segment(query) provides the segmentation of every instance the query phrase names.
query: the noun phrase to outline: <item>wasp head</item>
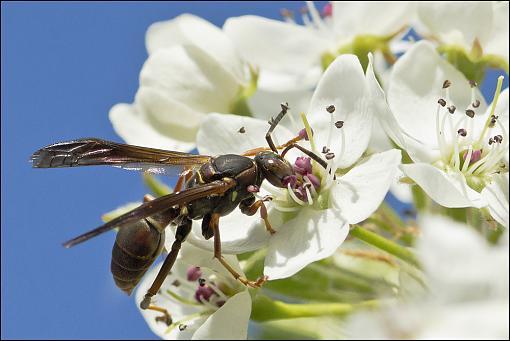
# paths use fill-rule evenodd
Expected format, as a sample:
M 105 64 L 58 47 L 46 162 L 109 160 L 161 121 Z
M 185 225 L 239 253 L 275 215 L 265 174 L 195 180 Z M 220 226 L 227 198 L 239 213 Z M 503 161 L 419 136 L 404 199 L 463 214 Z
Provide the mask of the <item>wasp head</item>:
M 294 171 L 292 167 L 289 162 L 279 155 L 273 152 L 269 151 L 264 151 L 257 154 L 254 159 L 260 171 L 265 179 L 266 179 L 273 185 L 280 188 L 284 188 L 287 186 L 288 178 L 294 175 Z

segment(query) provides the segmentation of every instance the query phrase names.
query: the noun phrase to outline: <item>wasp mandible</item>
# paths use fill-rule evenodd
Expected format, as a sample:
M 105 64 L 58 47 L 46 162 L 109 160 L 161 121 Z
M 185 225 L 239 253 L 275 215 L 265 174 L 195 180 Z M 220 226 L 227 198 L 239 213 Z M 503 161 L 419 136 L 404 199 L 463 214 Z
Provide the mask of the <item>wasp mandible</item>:
M 36 151 L 31 157 L 33 168 L 54 168 L 99 165 L 108 165 L 126 169 L 159 172 L 167 168 L 178 167 L 182 169 L 173 193 L 151 200 L 147 199 L 142 205 L 112 220 L 97 228 L 64 243 L 67 249 L 116 227 L 120 228 L 112 251 L 111 271 L 117 286 L 128 294 L 134 289 L 150 266 L 163 250 L 165 228 L 171 224 L 176 226 L 175 239 L 157 276 L 140 304 L 141 309 L 153 309 L 169 315 L 160 308 L 151 305 L 151 298 L 157 293 L 174 264 L 182 244 L 190 232 L 193 220 L 202 220 L 202 236 L 207 239 L 214 238 L 214 256 L 234 277 L 246 286 L 259 287 L 266 281 L 264 277 L 251 281 L 242 277 L 222 258 L 219 224 L 220 217 L 227 215 L 239 206 L 243 214 L 252 215 L 259 211 L 269 233 L 275 233 L 267 217 L 267 210 L 264 202 L 272 198 L 257 199 L 255 195 L 264 180 L 277 187 L 285 188 L 287 179 L 294 174 L 293 166 L 283 157 L 290 149 L 297 148 L 326 168 L 325 160 L 296 143 L 304 137 L 297 136 L 281 146 L 276 147 L 270 135 L 289 109 L 285 102 L 277 116 L 269 121 L 270 127 L 266 134 L 266 140 L 269 146 L 251 150 L 241 155 L 229 154 L 214 157 L 122 144 L 94 138 L 87 138 L 53 144 Z

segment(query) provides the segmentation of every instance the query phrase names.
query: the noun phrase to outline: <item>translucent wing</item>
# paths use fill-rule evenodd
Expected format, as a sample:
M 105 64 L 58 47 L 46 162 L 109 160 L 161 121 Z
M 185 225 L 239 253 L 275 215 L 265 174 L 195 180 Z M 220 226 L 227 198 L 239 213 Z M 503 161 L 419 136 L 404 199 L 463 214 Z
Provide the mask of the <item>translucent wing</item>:
M 192 154 L 151 148 L 118 143 L 94 138 L 87 138 L 57 143 L 45 147 L 35 152 L 31 158 L 33 168 L 55 168 L 100 165 L 108 165 L 130 170 L 145 171 L 158 174 L 167 174 L 172 175 L 178 173 L 184 168 L 191 168 L 208 162 L 212 158 L 209 156 Z
M 168 209 L 176 205 L 180 205 L 185 204 L 203 197 L 214 195 L 222 195 L 236 184 L 234 181 L 226 181 L 218 180 L 178 192 L 166 195 L 145 203 L 130 211 L 108 222 L 97 228 L 64 243 L 64 247 L 68 248 L 85 241 L 107 231 L 117 227 L 121 228 L 130 224 Z

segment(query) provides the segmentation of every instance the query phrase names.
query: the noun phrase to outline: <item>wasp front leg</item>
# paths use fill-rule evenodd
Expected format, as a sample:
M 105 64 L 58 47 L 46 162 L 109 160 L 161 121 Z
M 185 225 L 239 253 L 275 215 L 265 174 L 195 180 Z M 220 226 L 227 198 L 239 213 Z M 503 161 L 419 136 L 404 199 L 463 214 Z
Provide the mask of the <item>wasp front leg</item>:
M 219 228 L 219 221 L 220 215 L 216 213 L 212 213 L 210 221 L 210 227 L 214 234 L 214 255 L 227 271 L 231 273 L 234 278 L 239 281 L 246 286 L 254 288 L 258 288 L 262 286 L 267 280 L 266 276 L 261 277 L 255 281 L 251 281 L 242 276 L 223 258 L 221 250 L 221 242 Z
M 267 209 L 264 202 L 272 200 L 272 196 L 266 196 L 262 199 L 256 200 L 255 195 L 240 202 L 239 206 L 242 213 L 250 216 L 254 215 L 260 208 L 260 216 L 264 221 L 266 229 L 270 234 L 277 233 L 272 227 L 269 221 L 268 216 Z

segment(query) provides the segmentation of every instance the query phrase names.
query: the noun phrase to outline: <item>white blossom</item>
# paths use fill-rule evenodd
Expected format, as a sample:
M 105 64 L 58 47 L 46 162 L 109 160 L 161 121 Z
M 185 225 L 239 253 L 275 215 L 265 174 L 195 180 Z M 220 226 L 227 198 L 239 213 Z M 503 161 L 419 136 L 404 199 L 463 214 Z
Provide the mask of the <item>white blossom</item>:
M 487 106 L 477 87 L 438 55 L 433 46 L 427 42 L 419 42 L 408 51 L 394 66 L 387 97 L 389 108 L 379 110 L 394 141 L 407 151 L 413 162 L 401 166 L 402 171 L 425 191 L 437 203 L 446 207 L 485 207 L 488 203 L 488 196 L 481 194 L 486 186 L 492 183 L 496 186 L 504 182 L 494 180 L 501 174 L 508 173 L 508 88 L 497 94 L 492 105 Z M 508 211 L 508 196 L 498 195 L 499 204 Z
M 176 339 L 180 340 L 199 339 L 246 339 L 249 319 L 251 311 L 251 299 L 246 287 L 235 281 L 217 260 L 213 258 L 211 252 L 202 250 L 187 243 L 182 246 L 181 252 L 171 272 L 166 279 L 157 295 L 153 299 L 152 305 L 165 309 L 170 313 L 172 320 L 170 325 L 161 319 L 163 313 L 152 310 L 140 310 L 152 331 L 163 339 Z M 136 292 L 136 304 L 138 305 L 151 285 L 161 266 L 161 262 L 149 271 L 142 280 Z M 237 271 L 242 272 L 235 256 L 225 257 Z M 174 237 L 167 237 L 165 244 L 168 249 L 172 245 Z
M 439 216 L 424 216 L 419 221 L 424 234 L 418 241 L 417 250 L 426 274 L 428 291 L 422 295 L 416 295 L 406 300 L 386 304 L 378 311 L 354 315 L 344 326 L 347 338 L 365 339 L 369 338 L 388 339 L 508 339 L 509 331 L 509 305 L 508 301 L 509 273 L 508 232 L 502 239 L 501 245 L 491 246 L 476 232 L 470 227 Z M 401 286 L 409 283 L 401 282 Z
M 375 107 L 371 89 L 375 80 L 371 66 L 366 77 L 357 58 L 352 55 L 344 55 L 337 58 L 324 73 L 311 100 L 307 117 L 313 131 L 313 146 L 303 146 L 313 149 L 327 161 L 327 170 L 317 164 L 301 172 L 296 182 L 301 185 L 294 187 L 289 183 L 286 190 L 263 183 L 261 195 L 271 194 L 269 220 L 277 232 L 271 237 L 258 217 L 247 217 L 238 212 L 233 212 L 219 221 L 222 233 L 222 248 L 224 252 L 240 253 L 268 246 L 264 273 L 271 279 L 285 278 L 292 275 L 310 263 L 329 256 L 336 250 L 347 236 L 350 225 L 364 220 L 378 208 L 388 190 L 400 162 L 400 151 L 392 150 L 363 157 L 369 141 Z M 264 132 L 269 128 L 266 122 L 251 118 L 214 114 L 208 116 L 198 134 L 198 147 L 200 152 L 212 155 L 231 153 L 241 153 L 246 150 L 265 145 Z M 278 126 L 273 135 L 281 144 L 292 138 L 304 127 L 298 124 L 299 118 L 287 117 L 296 124 L 294 133 L 284 126 Z M 200 227 L 197 223 L 194 227 L 196 237 L 189 238 L 191 242 L 202 247 L 211 248 L 211 243 L 200 238 Z M 293 150 L 285 156 L 293 164 L 301 154 Z M 324 146 L 328 151 L 325 156 L 320 152 Z M 240 127 L 245 127 L 245 134 L 238 133 Z

